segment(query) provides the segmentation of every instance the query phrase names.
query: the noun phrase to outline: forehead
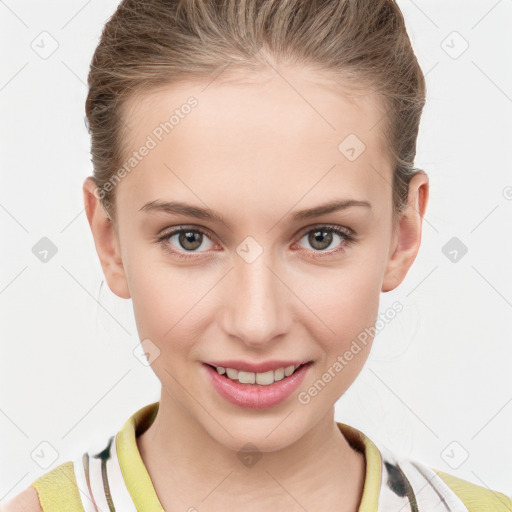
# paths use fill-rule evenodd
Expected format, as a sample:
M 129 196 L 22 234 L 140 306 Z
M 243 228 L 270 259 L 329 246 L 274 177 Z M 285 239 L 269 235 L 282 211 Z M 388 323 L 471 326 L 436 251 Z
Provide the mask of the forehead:
M 380 98 L 368 91 L 337 87 L 331 79 L 302 68 L 291 68 L 250 77 L 226 76 L 212 81 L 192 80 L 173 83 L 133 97 L 124 105 L 123 116 L 127 129 L 124 145 L 126 158 L 144 145 L 152 147 L 121 183 L 119 193 L 131 183 L 131 199 L 141 204 L 161 196 L 168 190 L 175 191 L 188 185 L 198 194 L 223 187 L 247 199 L 258 189 L 263 193 L 286 189 L 296 201 L 310 189 L 321 195 L 332 186 L 347 188 L 350 193 L 375 194 L 383 189 L 382 177 L 389 176 L 391 167 L 385 142 L 380 129 L 385 109 Z

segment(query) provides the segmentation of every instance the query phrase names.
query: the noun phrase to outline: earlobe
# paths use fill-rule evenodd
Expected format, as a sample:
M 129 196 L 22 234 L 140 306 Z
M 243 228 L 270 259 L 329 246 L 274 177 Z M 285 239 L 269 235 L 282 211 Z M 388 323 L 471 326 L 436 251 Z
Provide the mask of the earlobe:
M 427 173 L 420 171 L 414 175 L 409 184 L 408 203 L 405 209 L 401 214 L 393 237 L 390 256 L 387 264 L 382 286 L 382 292 L 390 291 L 394 289 L 403 281 L 416 257 L 421 244 L 422 224 L 428 201 L 429 189 L 429 182 Z
M 108 217 L 99 198 L 97 187 L 94 181 L 91 177 L 87 177 L 83 185 L 84 206 L 93 237 L 97 253 L 108 285 L 112 292 L 118 296 L 126 299 L 131 297 L 129 290 L 121 254 L 118 237 L 114 229 L 112 222 Z

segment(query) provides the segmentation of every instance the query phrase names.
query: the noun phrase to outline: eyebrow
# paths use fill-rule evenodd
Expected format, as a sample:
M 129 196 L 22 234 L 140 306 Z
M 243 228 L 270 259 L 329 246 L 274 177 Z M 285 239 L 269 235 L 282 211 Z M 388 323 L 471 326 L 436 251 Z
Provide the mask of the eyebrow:
M 204 208 L 178 201 L 163 201 L 158 199 L 147 203 L 138 210 L 141 212 L 174 214 L 188 216 L 219 223 L 231 229 L 231 225 L 226 221 L 222 215 L 208 208 Z M 361 206 L 371 209 L 372 207 L 368 201 L 349 199 L 351 200 L 336 200 L 310 208 L 298 211 L 291 215 L 291 220 L 295 222 L 307 220 L 312 218 L 357 206 Z

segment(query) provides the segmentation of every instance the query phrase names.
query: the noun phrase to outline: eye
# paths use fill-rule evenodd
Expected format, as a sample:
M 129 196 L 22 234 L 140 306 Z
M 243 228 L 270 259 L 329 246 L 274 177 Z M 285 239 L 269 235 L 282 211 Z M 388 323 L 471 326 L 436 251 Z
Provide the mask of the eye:
M 157 238 L 156 242 L 162 244 L 165 250 L 181 258 L 189 258 L 201 253 L 206 252 L 213 247 L 209 233 L 201 228 L 195 227 L 180 226 L 169 230 Z M 310 229 L 302 234 L 301 240 L 307 237 L 307 242 L 313 249 L 312 253 L 314 257 L 322 257 L 340 253 L 356 241 L 355 232 L 349 228 L 345 228 L 340 226 L 322 225 Z M 332 250 L 327 250 L 332 244 L 336 237 L 340 238 L 342 243 Z M 206 238 L 211 244 L 203 251 L 198 251 Z
M 355 233 L 351 229 L 338 226 L 323 225 L 310 229 L 302 236 L 301 240 L 307 237 L 307 242 L 314 250 L 314 257 L 321 257 L 335 254 L 343 252 L 349 246 L 355 242 Z M 335 242 L 336 237 L 340 238 L 342 243 L 332 250 L 327 250 L 332 243 Z
M 205 251 L 196 251 L 203 243 L 205 239 L 209 241 L 208 233 L 202 229 L 189 227 L 180 227 L 168 231 L 157 239 L 157 242 L 162 244 L 166 250 L 183 258 L 191 257 L 195 253 L 200 253 Z M 175 245 L 170 241 L 175 237 Z M 180 249 L 176 251 L 175 246 Z M 192 253 L 190 256 L 185 253 Z M 206 249 L 211 248 L 212 245 Z M 175 247 L 170 248 L 172 245 Z

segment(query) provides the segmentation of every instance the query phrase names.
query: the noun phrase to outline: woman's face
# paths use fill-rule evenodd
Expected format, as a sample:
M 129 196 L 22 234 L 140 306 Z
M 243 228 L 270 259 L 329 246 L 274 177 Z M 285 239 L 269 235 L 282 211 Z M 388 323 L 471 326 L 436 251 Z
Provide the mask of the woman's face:
M 418 250 L 420 223 L 410 222 L 400 245 L 400 230 L 392 230 L 392 166 L 380 128 L 384 110 L 372 95 L 349 100 L 315 75 L 291 69 L 271 77 L 255 77 L 253 82 L 180 83 L 131 101 L 124 114 L 129 133 L 126 149 L 129 170 L 116 187 L 117 223 L 115 250 L 120 257 L 103 266 L 110 288 L 121 297 L 132 297 L 139 337 L 165 393 L 184 415 L 224 445 L 238 449 L 243 441 L 252 441 L 262 452 L 282 448 L 299 439 L 325 416 L 357 377 L 369 354 L 372 340 L 367 333 L 377 318 L 380 292 L 392 289 L 402 281 Z M 223 361 L 254 363 L 276 362 L 273 367 L 293 362 L 310 362 L 300 373 L 299 383 L 291 386 L 294 375 L 267 387 L 245 384 L 247 392 L 237 394 L 236 381 L 222 394 L 213 383 L 227 378 L 206 365 Z M 309 215 L 298 214 L 327 204 L 356 201 L 343 208 Z M 154 205 L 173 202 L 188 206 L 174 208 Z M 181 235 L 169 231 L 184 227 Z

